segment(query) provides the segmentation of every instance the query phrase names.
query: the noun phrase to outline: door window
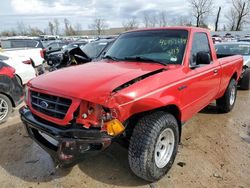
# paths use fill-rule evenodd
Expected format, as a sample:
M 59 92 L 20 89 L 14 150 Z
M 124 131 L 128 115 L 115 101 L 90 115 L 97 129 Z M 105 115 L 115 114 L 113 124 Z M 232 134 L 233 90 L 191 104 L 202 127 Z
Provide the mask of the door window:
M 196 61 L 197 53 L 200 52 L 204 52 L 209 53 L 209 54 L 211 58 L 211 52 L 208 39 L 207 34 L 205 33 L 199 32 L 201 33 L 195 33 L 193 39 L 191 54 L 190 61 L 190 65 L 196 65 Z

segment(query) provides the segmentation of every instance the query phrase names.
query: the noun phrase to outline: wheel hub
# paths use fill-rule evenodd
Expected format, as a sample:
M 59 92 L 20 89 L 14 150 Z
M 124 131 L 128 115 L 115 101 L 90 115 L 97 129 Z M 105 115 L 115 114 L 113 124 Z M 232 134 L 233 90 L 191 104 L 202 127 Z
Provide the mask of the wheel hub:
M 7 116 L 8 112 L 8 104 L 7 103 L 4 99 L 0 99 L 0 122 L 2 120 Z
M 156 166 L 159 168 L 161 168 L 165 167 L 168 163 L 169 162 L 174 150 L 175 140 L 174 134 L 172 130 L 173 129 L 167 128 L 159 135 L 157 142 L 156 143 L 154 155 L 155 159 Z
M 230 102 L 229 100 L 231 106 L 232 105 L 233 105 L 235 101 L 236 93 L 236 86 L 233 86 L 233 87 L 230 94 Z

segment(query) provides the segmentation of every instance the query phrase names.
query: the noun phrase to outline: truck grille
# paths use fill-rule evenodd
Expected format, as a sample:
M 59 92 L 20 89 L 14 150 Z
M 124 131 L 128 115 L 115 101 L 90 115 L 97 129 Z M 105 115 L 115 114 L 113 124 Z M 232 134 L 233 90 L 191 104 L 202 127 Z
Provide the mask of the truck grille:
M 65 116 L 72 102 L 71 100 L 66 98 L 50 95 L 37 92 L 33 91 L 31 91 L 31 102 L 32 108 L 46 115 L 56 118 L 60 119 L 64 119 Z

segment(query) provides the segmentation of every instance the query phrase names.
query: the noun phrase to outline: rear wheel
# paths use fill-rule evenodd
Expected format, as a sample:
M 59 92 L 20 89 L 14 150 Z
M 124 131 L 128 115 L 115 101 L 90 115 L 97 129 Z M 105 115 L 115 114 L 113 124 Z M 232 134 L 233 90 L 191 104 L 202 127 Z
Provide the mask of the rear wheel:
M 171 167 L 173 163 L 177 153 L 179 137 L 178 124 L 174 116 L 168 113 L 159 111 L 151 114 L 140 119 L 134 129 L 132 136 L 130 140 L 129 151 L 129 162 L 131 170 L 139 177 L 145 180 L 152 182 L 156 181 L 166 174 Z
M 242 78 L 240 81 L 240 89 L 247 90 L 249 90 L 250 88 L 250 68 L 246 68 Z
M 11 113 L 12 111 L 12 106 L 11 102 L 8 97 L 2 94 L 0 94 L 0 123 L 1 123 L 5 122 Z
M 223 96 L 220 98 L 216 100 L 216 104 L 218 108 L 219 111 L 225 113 L 230 112 L 233 108 L 235 104 L 237 93 L 237 85 L 235 79 L 231 79 L 231 80 Z

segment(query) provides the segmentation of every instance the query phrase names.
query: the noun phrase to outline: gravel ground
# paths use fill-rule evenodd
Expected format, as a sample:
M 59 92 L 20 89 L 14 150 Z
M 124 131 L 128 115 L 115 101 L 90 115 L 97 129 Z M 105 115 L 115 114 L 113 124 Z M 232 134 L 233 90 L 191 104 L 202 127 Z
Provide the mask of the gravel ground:
M 214 106 L 212 105 L 204 109 L 184 125 L 182 139 L 178 154 L 173 167 L 163 179 L 153 184 L 149 184 L 133 175 L 129 168 L 127 158 L 127 150 L 114 143 L 110 148 L 96 156 L 88 156 L 79 164 L 69 169 L 59 169 L 55 168 L 51 159 L 43 150 L 28 137 L 19 118 L 17 110 L 13 115 L 8 122 L 0 126 L 0 176 L 1 188 L 22 187 L 59 187 L 92 187 L 160 187 L 164 188 L 185 187 L 222 187 L 245 188 L 250 187 L 250 91 L 239 91 L 236 105 L 233 111 L 227 114 L 217 114 Z

